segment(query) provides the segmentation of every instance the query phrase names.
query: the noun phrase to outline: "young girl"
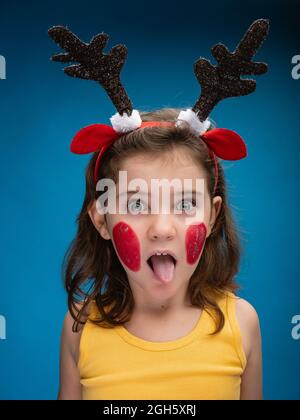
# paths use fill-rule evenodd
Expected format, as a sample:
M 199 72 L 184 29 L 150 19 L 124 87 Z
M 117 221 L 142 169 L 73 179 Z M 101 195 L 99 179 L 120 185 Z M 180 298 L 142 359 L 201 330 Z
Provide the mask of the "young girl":
M 61 343 L 60 380 L 59 399 L 197 400 L 204 399 L 262 399 L 262 365 L 260 327 L 256 310 L 245 300 L 237 297 L 235 277 L 239 270 L 241 245 L 228 203 L 223 169 L 215 154 L 225 159 L 235 160 L 245 157 L 244 142 L 230 130 L 212 128 L 201 101 L 196 115 L 202 112 L 201 129 L 195 130 L 195 114 L 190 118 L 175 108 L 140 114 L 141 121 L 134 127 L 127 117 L 134 114 L 121 92 L 117 98 L 118 120 L 111 118 L 115 130 L 114 134 L 104 125 L 94 125 L 81 130 L 73 140 L 71 150 L 78 153 L 95 152 L 86 169 L 86 193 L 81 211 L 77 219 L 78 232 L 67 254 L 65 264 L 65 278 L 69 310 L 64 321 Z M 151 211 L 152 180 L 192 180 L 193 187 L 198 179 L 205 180 L 199 204 L 198 191 L 191 190 L 183 198 L 172 192 L 170 213 Z M 104 192 L 97 190 L 97 182 L 108 178 L 120 187 L 120 172 L 126 173 L 128 182 L 143 178 L 145 190 L 139 190 L 139 198 L 131 188 L 125 201 L 116 193 L 117 210 L 105 213 L 99 211 L 99 200 Z M 74 59 L 87 66 L 83 58 L 75 55 L 70 46 L 74 39 L 60 27 L 54 27 L 49 34 L 61 45 L 70 50 Z M 249 55 L 249 40 L 257 28 L 266 31 L 265 21 L 259 20 L 251 27 L 237 50 L 241 55 L 242 47 Z M 195 224 L 192 219 L 200 205 L 203 211 Z M 95 37 L 89 45 L 105 44 Z M 77 68 L 77 77 L 84 77 Z M 62 40 L 68 36 L 68 44 Z

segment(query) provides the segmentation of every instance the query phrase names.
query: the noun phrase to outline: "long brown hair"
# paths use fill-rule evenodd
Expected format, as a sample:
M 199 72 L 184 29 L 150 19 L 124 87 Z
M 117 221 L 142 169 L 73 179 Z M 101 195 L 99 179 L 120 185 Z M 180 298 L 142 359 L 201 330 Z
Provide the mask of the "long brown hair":
M 202 255 L 188 285 L 188 295 L 193 306 L 209 309 L 216 323 L 215 334 L 223 329 L 225 318 L 217 303 L 217 296 L 227 291 L 235 292 L 238 288 L 234 278 L 239 269 L 241 253 L 241 242 L 228 204 L 226 187 L 223 168 L 217 158 L 218 172 L 218 183 L 214 195 L 215 172 L 214 163 L 208 152 L 207 146 L 192 133 L 188 126 L 182 127 L 147 127 L 125 134 L 106 150 L 101 160 L 98 179 L 110 178 L 116 181 L 121 162 L 125 158 L 139 154 L 162 154 L 180 148 L 188 150 L 195 161 L 206 170 L 208 191 L 211 201 L 215 195 L 222 196 L 222 206 L 211 233 L 206 241 Z M 96 191 L 96 186 L 93 176 L 97 153 L 92 156 L 86 170 L 86 191 L 82 208 L 76 220 L 78 227 L 77 234 L 66 252 L 63 264 L 64 283 L 68 294 L 68 308 L 74 320 L 73 331 L 77 331 L 79 324 L 84 324 L 83 316 L 92 300 L 96 303 L 99 313 L 99 318 L 93 320 L 100 326 L 108 328 L 124 324 L 129 321 L 134 305 L 133 295 L 125 271 L 118 258 L 111 240 L 103 239 L 92 223 L 88 211 L 92 204 L 103 192 Z M 141 114 L 142 121 L 175 121 L 180 110 L 169 108 Z

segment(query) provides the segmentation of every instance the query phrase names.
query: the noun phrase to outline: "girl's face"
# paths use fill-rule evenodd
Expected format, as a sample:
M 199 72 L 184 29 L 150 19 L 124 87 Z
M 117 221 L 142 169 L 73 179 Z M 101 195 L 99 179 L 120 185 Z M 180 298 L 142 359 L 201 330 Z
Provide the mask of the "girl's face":
M 155 309 L 163 306 L 185 306 L 189 304 L 186 292 L 189 281 L 199 262 L 206 240 L 210 233 L 221 207 L 222 197 L 214 197 L 212 205 L 208 194 L 204 170 L 194 162 L 186 151 L 178 150 L 168 155 L 162 155 L 158 157 L 136 156 L 125 159 L 122 163 L 120 170 L 126 171 L 127 185 L 133 180 L 142 179 L 143 183 L 137 195 L 137 189 L 125 188 L 134 192 L 127 192 L 127 200 L 122 200 L 118 193 L 119 182 L 117 186 L 116 213 L 103 216 L 97 212 L 95 204 L 89 212 L 94 225 L 104 239 L 111 240 L 121 263 L 127 274 L 136 305 L 142 308 Z M 201 192 L 197 204 L 195 192 L 185 192 L 185 197 L 174 188 L 170 188 L 167 195 L 159 187 L 159 209 L 153 212 L 151 206 L 151 196 L 155 190 L 151 189 L 151 179 L 164 179 L 170 182 L 176 178 L 184 185 L 185 180 L 192 180 L 192 190 L 196 191 L 196 179 L 204 180 L 204 187 Z M 195 219 L 196 204 L 203 207 Z M 151 257 L 156 252 L 171 254 L 171 255 Z M 169 211 L 163 210 L 167 199 L 170 204 Z M 182 211 L 177 215 L 173 210 Z

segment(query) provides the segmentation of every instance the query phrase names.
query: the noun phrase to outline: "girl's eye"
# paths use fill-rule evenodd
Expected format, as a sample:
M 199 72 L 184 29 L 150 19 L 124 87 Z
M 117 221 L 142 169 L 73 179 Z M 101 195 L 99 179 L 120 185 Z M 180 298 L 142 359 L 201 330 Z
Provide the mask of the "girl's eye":
M 191 213 L 194 211 L 196 204 L 196 200 L 191 198 L 192 199 L 182 199 L 176 207 L 177 210 L 182 211 L 186 213 Z
M 133 200 L 128 203 L 128 209 L 131 214 L 138 214 L 145 209 L 145 206 L 141 200 L 142 199 L 136 199 L 138 200 Z

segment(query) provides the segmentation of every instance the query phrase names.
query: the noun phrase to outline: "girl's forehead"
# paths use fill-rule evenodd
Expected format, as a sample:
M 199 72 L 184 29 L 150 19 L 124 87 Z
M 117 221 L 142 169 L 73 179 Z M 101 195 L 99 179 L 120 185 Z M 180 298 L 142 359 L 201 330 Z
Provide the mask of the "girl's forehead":
M 206 174 L 202 165 L 194 159 L 187 153 L 172 152 L 168 154 L 165 153 L 161 155 L 156 154 L 154 155 L 148 155 L 144 156 L 140 155 L 129 157 L 123 160 L 119 168 L 120 171 L 126 171 L 128 179 L 141 177 L 146 179 L 157 178 L 167 178 L 192 179 L 199 178 L 206 179 Z

